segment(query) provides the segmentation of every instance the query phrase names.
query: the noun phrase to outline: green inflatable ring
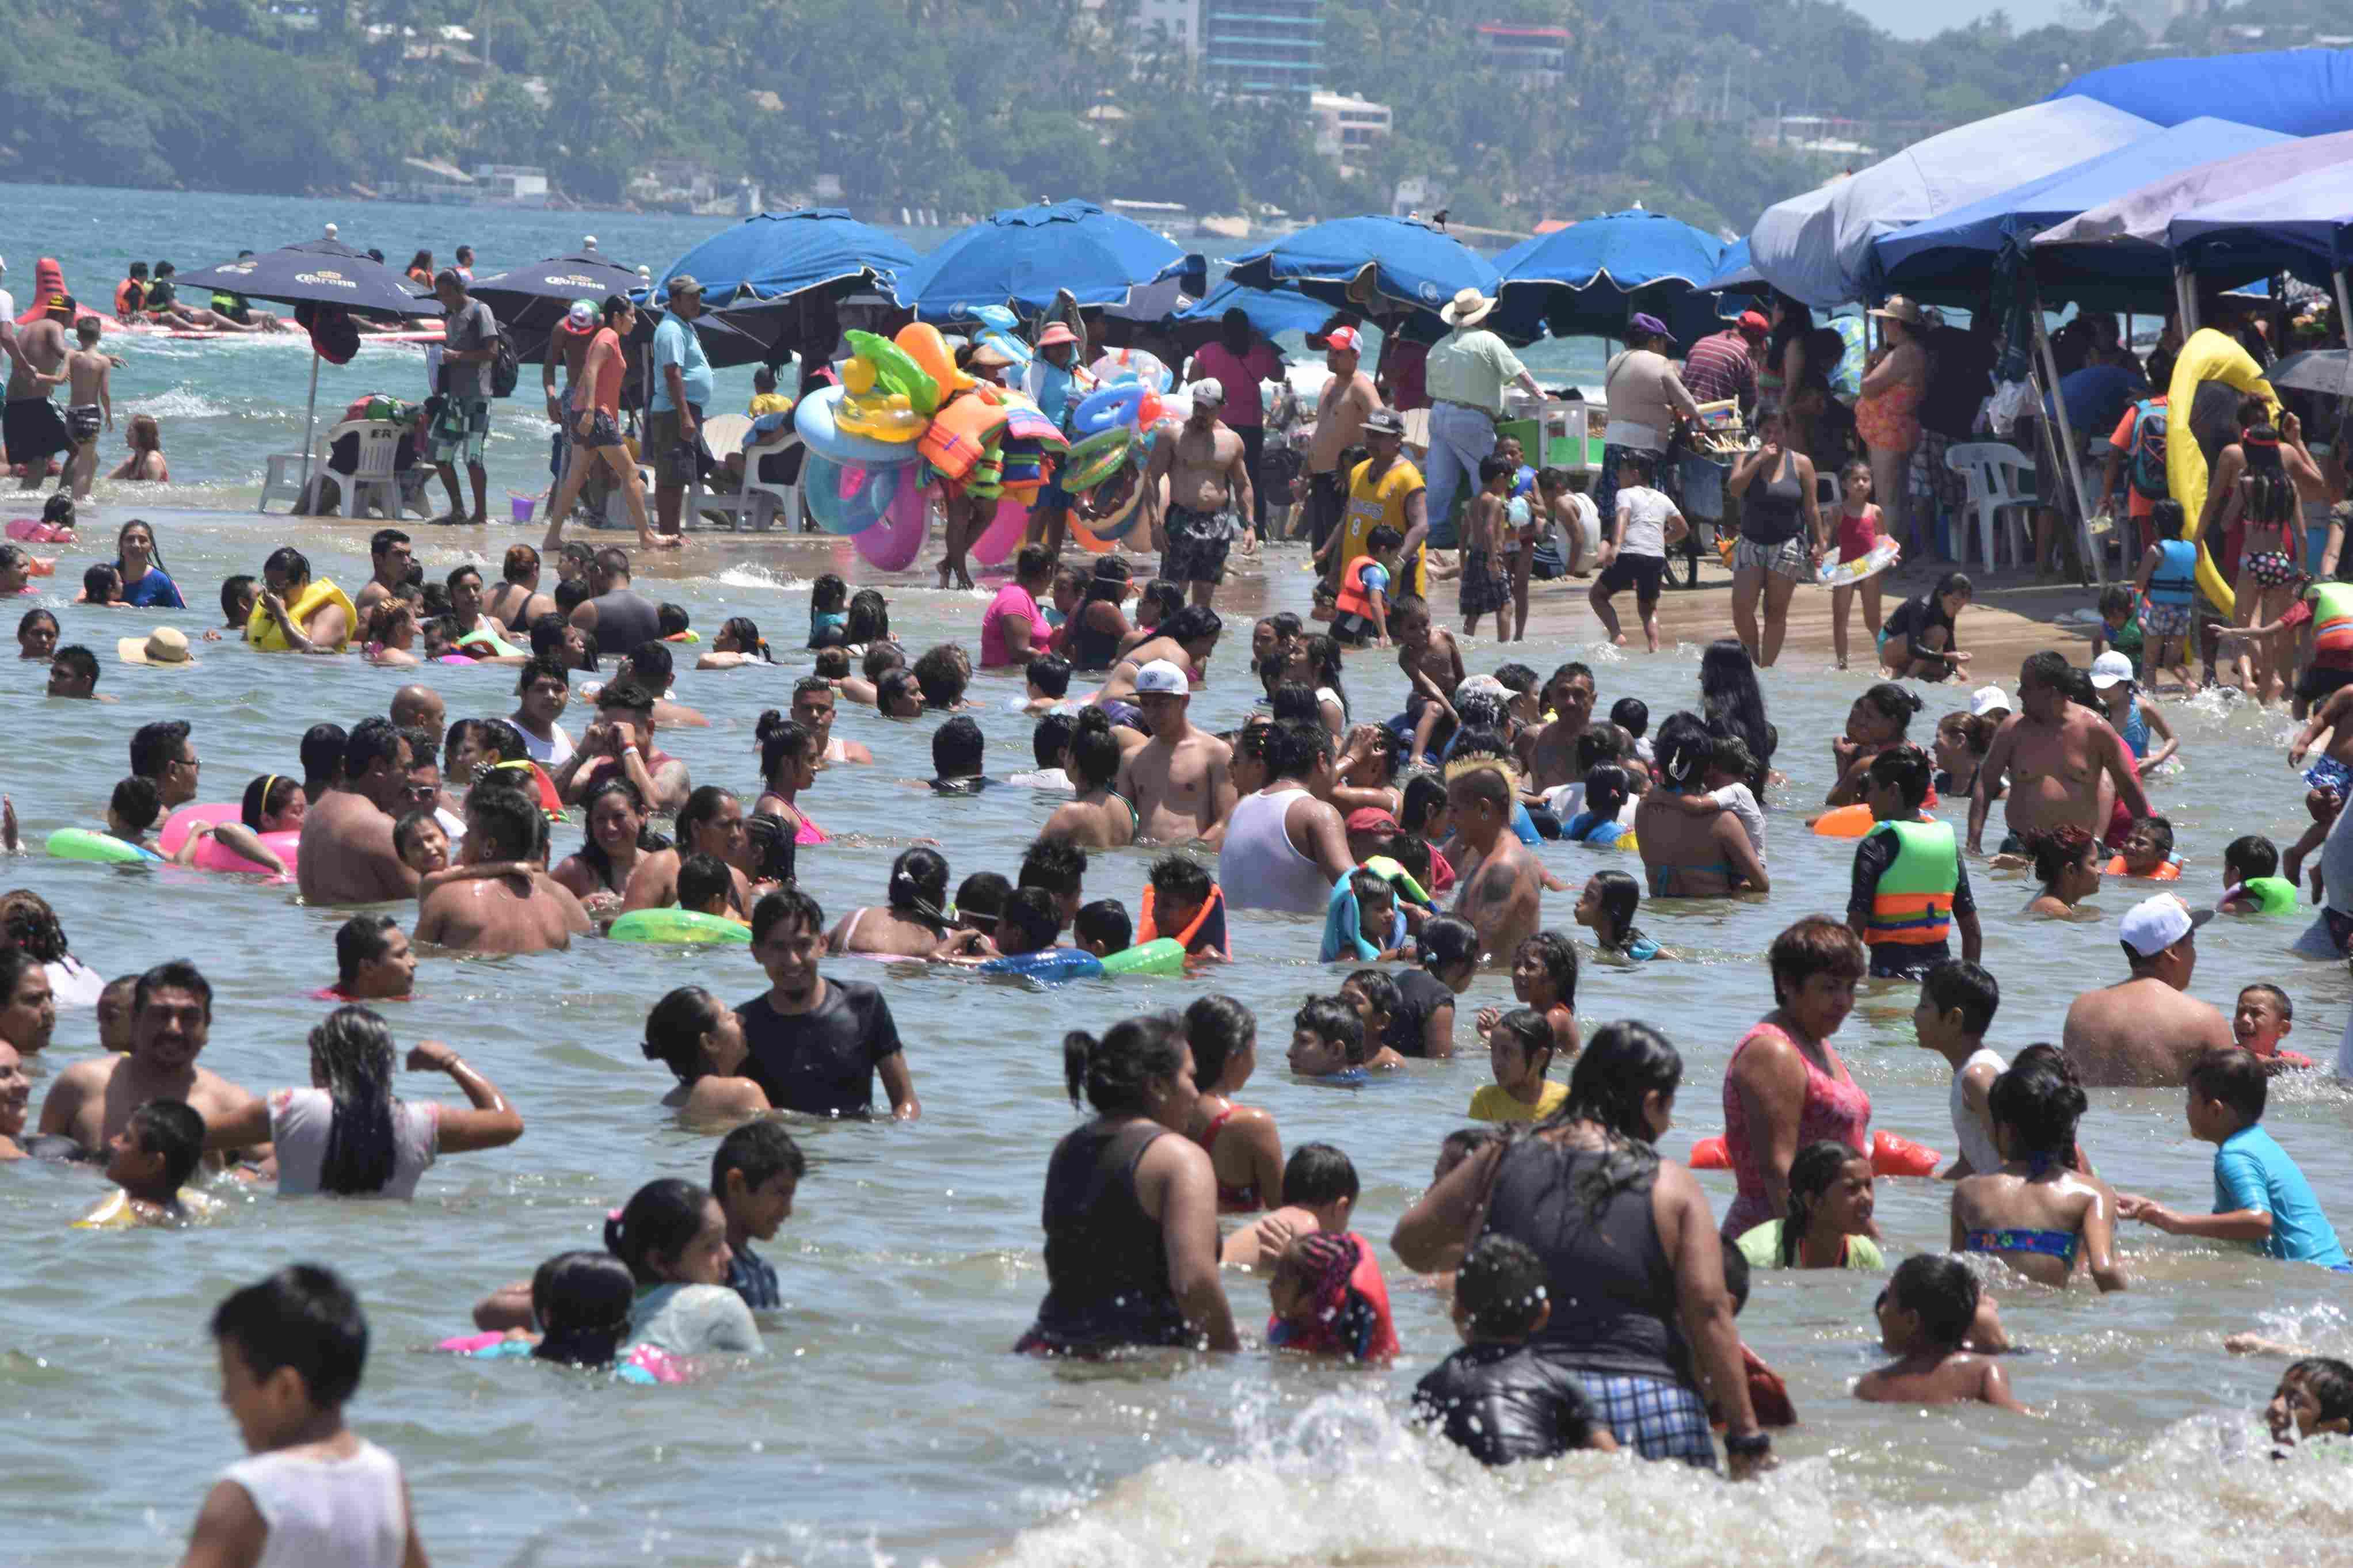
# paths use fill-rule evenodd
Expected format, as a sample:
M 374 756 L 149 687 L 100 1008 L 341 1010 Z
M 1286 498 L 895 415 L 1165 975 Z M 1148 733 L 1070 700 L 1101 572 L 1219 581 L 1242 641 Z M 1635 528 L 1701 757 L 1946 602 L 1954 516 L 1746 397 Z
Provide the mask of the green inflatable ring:
M 615 920 L 607 935 L 615 941 L 638 943 L 748 946 L 752 938 L 748 928 L 732 920 L 672 906 L 630 910 Z
M 864 331 L 850 330 L 843 335 L 853 353 L 874 365 L 878 385 L 906 395 L 914 412 L 927 419 L 938 410 L 942 390 L 914 360 L 890 340 Z
M 1133 439 L 1133 430 L 1126 426 L 1116 426 L 1073 444 L 1067 454 L 1060 486 L 1066 493 L 1076 494 L 1089 490 L 1118 471 L 1126 459 Z
M 81 828 L 67 827 L 51 831 L 46 841 L 46 853 L 53 858 L 93 863 L 155 865 L 164 859 L 158 853 L 109 834 Z
M 1105 956 L 1100 961 L 1104 973 L 1113 977 L 1133 974 L 1172 976 L 1183 975 L 1186 954 L 1183 945 L 1174 938 L 1161 938 Z

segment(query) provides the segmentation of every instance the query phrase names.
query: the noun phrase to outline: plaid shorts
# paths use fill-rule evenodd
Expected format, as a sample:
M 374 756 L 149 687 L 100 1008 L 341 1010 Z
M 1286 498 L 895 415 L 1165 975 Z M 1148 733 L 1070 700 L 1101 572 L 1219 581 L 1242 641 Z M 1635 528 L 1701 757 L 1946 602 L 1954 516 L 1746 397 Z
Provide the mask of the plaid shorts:
M 1576 1373 L 1599 1414 L 1622 1446 L 1633 1447 L 1646 1460 L 1678 1459 L 1692 1466 L 1715 1469 L 1717 1462 L 1714 1437 L 1706 1407 L 1695 1392 L 1677 1383 L 1645 1377 L 1581 1373 Z
M 1760 544 L 1743 536 L 1736 542 L 1734 558 L 1735 571 L 1754 568 L 1776 574 L 1801 582 L 1811 580 L 1814 574 L 1810 551 L 1803 532 L 1776 545 Z
M 491 399 L 451 395 L 445 396 L 430 431 L 431 461 L 437 465 L 463 461 L 472 465 L 481 465 L 490 421 Z
M 1938 512 L 1948 517 L 1959 516 L 1967 501 L 1967 476 L 1951 468 L 1947 459 L 1953 439 L 1937 432 L 1924 430 L 1920 446 L 1915 451 L 1909 489 L 1915 496 L 1925 496 L 1933 500 Z

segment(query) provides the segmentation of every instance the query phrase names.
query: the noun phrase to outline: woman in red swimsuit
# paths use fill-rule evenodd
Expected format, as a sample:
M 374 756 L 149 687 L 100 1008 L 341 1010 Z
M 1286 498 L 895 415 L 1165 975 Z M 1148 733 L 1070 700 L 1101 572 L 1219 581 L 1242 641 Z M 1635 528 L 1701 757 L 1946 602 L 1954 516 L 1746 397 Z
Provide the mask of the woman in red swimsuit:
M 1187 1131 L 1209 1154 L 1216 1177 L 1219 1214 L 1249 1214 L 1273 1207 L 1281 1199 L 1283 1154 L 1274 1119 L 1267 1110 L 1235 1104 L 1231 1098 L 1246 1084 L 1256 1067 L 1256 1024 L 1250 1010 L 1229 995 L 1208 994 L 1195 1000 L 1184 1013 L 1184 1027 L 1194 1055 L 1194 1079 L 1200 1095 Z
M 1788 1170 L 1799 1148 L 1831 1139 L 1861 1152 L 1869 1149 L 1870 1100 L 1828 1042 L 1853 1008 L 1856 986 L 1868 969 L 1863 945 L 1846 924 L 1819 915 L 1800 920 L 1778 936 L 1767 952 L 1778 1006 L 1742 1037 L 1728 1066 L 1723 1091 L 1726 1152 L 1737 1181 L 1737 1195 L 1725 1215 L 1721 1234 L 1731 1239 L 1757 1226 L 1787 1215 Z

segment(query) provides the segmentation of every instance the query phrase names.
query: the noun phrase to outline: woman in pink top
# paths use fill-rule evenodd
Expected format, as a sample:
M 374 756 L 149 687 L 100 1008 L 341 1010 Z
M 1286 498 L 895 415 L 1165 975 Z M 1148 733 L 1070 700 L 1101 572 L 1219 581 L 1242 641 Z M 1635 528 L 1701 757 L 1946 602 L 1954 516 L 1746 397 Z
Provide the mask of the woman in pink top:
M 1256 333 L 1245 310 L 1236 306 L 1221 317 L 1218 339 L 1194 353 L 1189 380 L 1214 378 L 1226 393 L 1219 418 L 1241 438 L 1254 499 L 1254 515 L 1248 521 L 1243 551 L 1249 552 L 1264 529 L 1266 500 L 1261 478 L 1264 438 L 1264 406 L 1260 383 L 1283 377 L 1283 361 L 1270 342 Z
M 1835 1140 L 1861 1152 L 1868 1149 L 1869 1100 L 1828 1042 L 1853 1008 L 1856 985 L 1868 970 L 1864 946 L 1847 925 L 1820 915 L 1800 920 L 1778 936 L 1767 952 L 1778 1005 L 1740 1040 L 1728 1067 L 1723 1092 L 1726 1153 L 1736 1178 L 1737 1195 L 1725 1215 L 1721 1233 L 1729 1239 L 1787 1214 L 1788 1169 L 1799 1149 L 1816 1141 Z
M 982 668 L 1024 668 L 1034 655 L 1045 651 L 1050 629 L 1037 597 L 1049 590 L 1054 577 L 1056 559 L 1042 543 L 1025 545 L 1016 556 L 1014 580 L 1000 589 L 984 613 L 980 639 Z

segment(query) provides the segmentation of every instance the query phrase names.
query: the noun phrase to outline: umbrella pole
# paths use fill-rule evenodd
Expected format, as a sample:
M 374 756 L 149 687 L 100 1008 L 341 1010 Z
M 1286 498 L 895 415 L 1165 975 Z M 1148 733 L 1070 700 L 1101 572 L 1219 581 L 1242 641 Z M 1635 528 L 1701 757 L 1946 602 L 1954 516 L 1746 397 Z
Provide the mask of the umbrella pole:
M 306 498 L 312 471 L 316 399 L 321 357 L 314 343 L 313 361 L 310 371 L 303 458 L 302 478 L 297 497 Z
M 2348 308 L 2348 268 L 2340 266 L 2333 273 L 2334 292 L 2337 309 L 2337 321 L 2339 335 L 2345 338 L 2349 347 L 2353 347 L 2353 308 Z
M 2179 313 L 2184 339 L 2200 329 L 2195 290 L 2189 269 L 2177 260 L 2174 276 L 2177 310 Z
M 2058 437 L 2063 470 L 2076 503 L 2079 538 L 2084 559 L 2098 586 L 2105 587 L 2104 559 L 2090 529 L 2090 510 L 2087 503 L 2072 427 L 2063 400 L 2058 394 L 2059 381 L 2038 290 L 2030 302 L 2036 346 L 2058 427 Z

